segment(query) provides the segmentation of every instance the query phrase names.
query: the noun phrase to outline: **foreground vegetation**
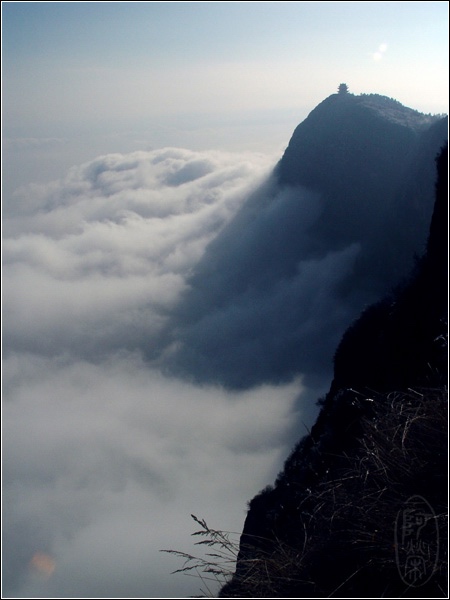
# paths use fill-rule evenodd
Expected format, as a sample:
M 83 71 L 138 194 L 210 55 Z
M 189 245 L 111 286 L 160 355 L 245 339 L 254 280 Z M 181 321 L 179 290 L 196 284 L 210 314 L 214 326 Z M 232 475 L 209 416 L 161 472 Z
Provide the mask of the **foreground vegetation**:
M 357 443 L 346 454 L 334 458 L 334 466 L 308 490 L 298 490 L 298 504 L 287 517 L 282 537 L 271 536 L 266 538 L 248 535 L 240 546 L 237 534 L 210 529 L 204 520 L 192 517 L 201 528 L 192 535 L 202 537 L 197 544 L 206 549 L 204 555 L 198 556 L 169 550 L 184 561 L 177 571 L 197 576 L 201 579 L 203 596 L 215 596 L 220 586 L 220 597 L 370 597 L 445 597 L 447 582 L 447 396 L 446 389 L 426 389 L 361 398 L 359 403 L 371 406 L 360 422 L 361 428 Z M 409 499 L 423 497 L 428 507 L 419 534 L 412 538 L 404 528 L 403 518 L 407 511 L 412 512 Z M 317 457 L 327 463 L 330 456 Z M 237 559 L 239 569 L 234 573 Z

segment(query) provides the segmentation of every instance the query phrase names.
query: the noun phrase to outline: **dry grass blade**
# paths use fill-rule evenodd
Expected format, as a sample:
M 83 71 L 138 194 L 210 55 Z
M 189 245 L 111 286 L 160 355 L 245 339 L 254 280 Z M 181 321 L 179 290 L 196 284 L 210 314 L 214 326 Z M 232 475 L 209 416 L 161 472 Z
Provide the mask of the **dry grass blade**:
M 160 550 L 163 552 L 174 555 L 184 561 L 182 566 L 172 573 L 181 573 L 198 577 L 207 590 L 201 590 L 203 595 L 193 597 L 217 597 L 208 582 L 213 583 L 215 588 L 219 589 L 227 583 L 233 574 L 239 550 L 239 534 L 212 529 L 207 524 L 205 520 L 191 514 L 192 518 L 201 528 L 190 535 L 199 536 L 206 538 L 196 542 L 196 546 L 214 548 L 214 552 L 208 552 L 201 556 L 196 556 L 189 553 L 173 550 Z

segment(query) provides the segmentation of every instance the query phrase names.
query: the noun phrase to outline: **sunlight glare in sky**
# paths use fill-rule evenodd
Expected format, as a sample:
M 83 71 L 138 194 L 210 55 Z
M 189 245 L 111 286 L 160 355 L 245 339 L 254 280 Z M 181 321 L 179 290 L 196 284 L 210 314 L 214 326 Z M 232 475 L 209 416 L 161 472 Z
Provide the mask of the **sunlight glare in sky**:
M 335 302 L 334 290 L 347 289 L 346 269 L 353 269 L 358 244 L 326 253 L 321 271 L 313 249 L 304 267 L 280 260 L 290 230 L 294 246 L 316 208 L 308 197 L 297 226 L 295 189 L 272 194 L 273 172 L 295 130 L 319 104 L 337 94 L 340 82 L 347 83 L 349 94 L 383 95 L 427 115 L 448 112 L 448 2 L 21 2 L 2 1 L 2 203 L 5 360 L 3 365 L 5 438 L 3 591 L 8 598 L 102 598 L 197 597 L 197 581 L 172 578 L 173 557 L 159 553 L 160 548 L 191 549 L 191 512 L 228 531 L 242 531 L 248 500 L 275 478 L 294 441 L 312 426 L 318 410 L 317 401 L 328 389 L 328 375 L 310 387 L 300 379 L 272 383 L 237 392 L 165 376 L 161 369 L 172 338 L 178 344 L 178 329 L 190 329 L 174 313 L 208 244 L 229 224 L 244 202 L 261 202 L 263 219 L 244 230 L 242 246 L 230 234 L 230 266 L 251 254 L 269 256 L 270 270 L 259 274 L 250 286 L 244 266 L 236 280 L 218 259 L 209 285 L 214 298 L 216 280 L 233 295 L 233 280 L 245 290 L 233 306 L 219 302 L 194 332 L 211 347 L 205 362 L 228 361 L 237 355 L 234 340 L 228 355 L 218 353 L 218 341 L 230 330 L 261 372 L 267 369 L 259 339 L 280 341 L 282 324 L 287 345 L 304 328 L 321 348 L 329 317 L 343 322 L 347 308 Z M 246 334 L 258 321 L 271 323 L 261 338 Z M 300 297 L 307 306 L 305 322 L 294 321 Z M 143 359 L 143 349 L 154 354 L 155 369 Z M 288 209 L 278 221 L 273 219 L 280 206 Z M 248 371 L 247 356 L 236 366 Z M 199 294 L 199 307 L 210 305 Z M 260 297 L 259 288 L 274 291 Z
M 377 51 L 373 54 L 373 59 L 376 61 L 381 61 L 384 55 L 387 50 L 388 46 L 386 43 L 381 43 Z
M 42 552 L 36 552 L 33 556 L 29 564 L 32 571 L 42 577 L 46 579 L 51 577 L 55 570 L 56 564 L 53 558 L 47 554 Z

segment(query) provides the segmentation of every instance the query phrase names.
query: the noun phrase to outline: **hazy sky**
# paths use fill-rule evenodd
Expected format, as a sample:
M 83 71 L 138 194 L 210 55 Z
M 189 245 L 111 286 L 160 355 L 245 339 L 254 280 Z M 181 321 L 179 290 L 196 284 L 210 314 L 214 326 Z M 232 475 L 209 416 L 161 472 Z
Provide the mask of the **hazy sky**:
M 250 110 L 310 107 L 334 91 L 340 81 L 346 81 L 354 93 L 371 92 L 383 93 L 423 111 L 445 112 L 447 84 L 443 76 L 448 57 L 447 2 L 149 2 L 47 3 L 5 2 L 3 6 L 3 29 L 5 126 L 17 128 L 41 127 L 53 132 L 67 125 L 93 124 L 184 113 L 237 113 Z
M 162 367 L 174 348 L 167 348 L 149 364 L 139 351 L 145 346 L 161 350 L 160 338 L 208 244 L 226 227 L 255 190 L 263 190 L 295 127 L 344 81 L 355 94 L 379 92 L 426 113 L 448 112 L 448 2 L 71 2 L 2 2 L 2 156 L 3 516 L 3 597 L 183 597 L 199 593 L 200 581 L 169 574 L 182 564 L 159 549 L 193 550 L 191 512 L 213 527 L 241 531 L 248 501 L 274 479 L 295 442 L 314 421 L 317 399 L 330 383 L 307 389 L 301 375 L 279 386 L 270 382 L 238 391 L 169 377 Z M 312 309 L 311 334 L 325 314 L 346 315 L 328 293 L 340 266 L 352 264 L 354 248 L 304 266 L 297 280 Z M 293 201 L 288 191 L 277 196 L 279 208 Z M 279 298 L 290 297 L 290 288 L 279 287 Z
M 21 182 L 17 175 L 17 154 L 21 152 L 22 178 L 43 180 L 57 176 L 59 170 L 102 153 L 176 145 L 193 149 L 218 148 L 281 152 L 294 126 L 344 80 L 353 93 L 374 92 L 393 97 L 406 105 L 425 112 L 447 112 L 448 84 L 448 2 L 53 2 L 2 2 L 3 130 L 8 190 Z

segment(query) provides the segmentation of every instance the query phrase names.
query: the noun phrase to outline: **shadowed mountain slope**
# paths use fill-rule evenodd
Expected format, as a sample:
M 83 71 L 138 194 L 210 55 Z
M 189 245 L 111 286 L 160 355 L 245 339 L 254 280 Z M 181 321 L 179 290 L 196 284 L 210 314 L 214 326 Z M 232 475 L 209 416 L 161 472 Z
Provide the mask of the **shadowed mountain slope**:
M 314 427 L 295 447 L 273 487 L 268 487 L 251 501 L 242 536 L 235 577 L 220 591 L 222 597 L 447 597 L 447 548 L 448 474 L 447 403 L 448 367 L 447 339 L 448 289 L 448 155 L 446 147 L 437 159 L 438 173 L 434 207 L 426 250 L 409 279 L 383 300 L 365 310 L 361 316 L 346 332 L 336 352 L 334 378 Z M 404 521 L 416 512 L 420 503 L 420 521 Z
M 382 297 L 411 270 L 414 255 L 423 253 L 433 205 L 434 158 L 447 137 L 447 120 L 424 115 L 383 96 L 371 95 L 333 94 L 316 107 L 296 129 L 283 156 L 266 182 L 254 191 L 235 216 L 211 243 L 188 281 L 188 289 L 169 320 L 166 344 L 172 349 L 165 357 L 165 365 L 170 372 L 202 382 L 221 384 L 231 388 L 244 388 L 263 383 L 282 382 L 302 373 L 306 385 L 321 386 L 330 382 L 333 353 L 344 331 L 364 307 Z M 411 187 L 421 193 L 408 193 Z

